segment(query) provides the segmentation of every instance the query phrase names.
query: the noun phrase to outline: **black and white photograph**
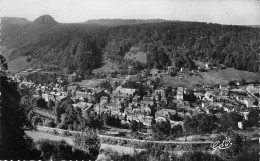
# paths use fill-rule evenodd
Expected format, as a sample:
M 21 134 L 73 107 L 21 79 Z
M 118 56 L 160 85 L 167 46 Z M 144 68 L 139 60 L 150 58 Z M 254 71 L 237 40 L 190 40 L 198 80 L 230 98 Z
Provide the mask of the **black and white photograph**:
M 260 92 L 260 0 L 0 0 L 0 160 L 48 160 L 52 161 L 69 160 L 100 161 L 259 161 L 259 141 Z

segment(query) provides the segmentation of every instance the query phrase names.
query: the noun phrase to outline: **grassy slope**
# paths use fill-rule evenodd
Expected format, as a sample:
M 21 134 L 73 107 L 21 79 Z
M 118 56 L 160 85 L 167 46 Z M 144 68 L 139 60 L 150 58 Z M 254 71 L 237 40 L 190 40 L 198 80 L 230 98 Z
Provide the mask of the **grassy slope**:
M 95 69 L 91 72 L 96 73 L 100 73 L 105 72 L 105 73 L 110 71 L 112 70 L 116 70 L 118 71 L 119 69 L 116 63 L 112 63 L 107 56 L 108 56 L 106 52 L 103 54 L 103 59 L 102 64 L 104 65 L 100 68 Z
M 248 81 L 260 80 L 260 77 L 258 73 L 254 73 L 245 71 L 240 71 L 233 68 L 226 68 L 228 69 L 220 70 L 212 70 L 208 72 L 202 72 L 198 73 L 202 76 L 190 76 L 183 79 L 175 78 L 177 77 L 172 77 L 167 75 L 163 76 L 163 80 L 166 85 L 167 86 L 171 86 L 176 87 L 182 85 L 184 85 L 188 87 L 192 87 L 193 84 L 211 84 L 226 83 L 231 80 L 240 80 L 245 79 Z
M 145 52 L 141 52 L 137 50 L 139 49 L 135 47 L 131 47 L 130 51 L 125 54 L 124 58 L 127 59 L 131 59 L 135 61 L 137 61 L 141 63 L 146 64 L 147 62 L 147 54 Z
M 10 72 L 14 73 L 19 72 L 25 69 L 32 64 L 30 63 L 32 62 L 27 62 L 26 60 L 26 56 L 16 56 L 14 57 L 13 53 L 12 55 L 12 50 L 14 49 L 12 49 L 8 51 L 3 53 L 2 55 L 7 59 L 8 63 L 8 68 Z
M 6 51 L 7 50 L 6 46 L 0 46 L 0 52 L 2 53 Z

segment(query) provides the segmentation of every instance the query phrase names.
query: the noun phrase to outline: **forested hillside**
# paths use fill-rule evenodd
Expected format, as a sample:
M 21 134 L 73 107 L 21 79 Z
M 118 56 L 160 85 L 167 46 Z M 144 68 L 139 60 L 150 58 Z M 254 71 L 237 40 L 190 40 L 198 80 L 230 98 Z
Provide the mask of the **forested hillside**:
M 192 69 L 196 67 L 192 60 L 198 60 L 206 62 L 211 62 L 217 65 L 224 64 L 229 67 L 235 67 L 236 69 L 254 72 L 258 72 L 259 68 L 258 59 L 259 48 L 258 37 L 259 29 L 239 26 L 233 26 L 192 22 L 191 22 L 165 22 L 161 23 L 145 24 L 123 26 L 109 27 L 86 24 L 56 24 L 46 25 L 32 24 L 20 26 L 12 25 L 7 25 L 2 28 L 2 44 L 9 49 L 20 46 L 14 51 L 13 55 L 29 55 L 38 63 L 57 65 L 60 67 L 69 67 L 70 72 L 76 71 L 82 74 L 88 74 L 94 69 L 102 66 L 101 61 L 101 51 L 107 51 L 111 59 L 120 63 L 127 61 L 124 58 L 125 53 L 129 51 L 130 47 L 137 47 L 142 51 L 147 53 L 147 64 L 143 65 L 148 68 L 157 68 L 162 69 L 169 65 L 173 65 L 178 68 L 185 67 Z M 132 65 L 136 65 L 133 61 Z
M 155 23 L 166 22 L 170 20 L 158 19 L 149 19 L 145 20 L 141 19 L 98 19 L 96 20 L 89 20 L 83 23 L 90 24 L 92 24 L 108 26 L 116 26 L 129 25 L 140 24 L 151 23 Z

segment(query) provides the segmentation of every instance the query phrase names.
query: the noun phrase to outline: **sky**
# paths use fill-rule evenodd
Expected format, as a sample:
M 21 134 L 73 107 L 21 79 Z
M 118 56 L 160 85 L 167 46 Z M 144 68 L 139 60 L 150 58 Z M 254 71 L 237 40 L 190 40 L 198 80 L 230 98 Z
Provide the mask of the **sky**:
M 195 21 L 238 25 L 260 25 L 260 4 L 259 0 L 0 0 L 1 12 L 1 17 L 21 17 L 32 21 L 42 15 L 51 15 L 58 22 L 64 23 L 83 22 L 92 19 L 110 18 L 111 19 L 115 18 L 130 19 L 154 19 L 158 18 L 170 20 Z

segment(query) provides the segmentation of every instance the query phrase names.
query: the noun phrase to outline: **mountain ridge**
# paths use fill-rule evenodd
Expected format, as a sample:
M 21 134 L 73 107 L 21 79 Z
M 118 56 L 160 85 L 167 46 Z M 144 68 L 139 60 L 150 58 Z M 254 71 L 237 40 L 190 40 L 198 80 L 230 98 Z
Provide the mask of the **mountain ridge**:
M 81 23 L 73 24 L 41 25 L 33 23 L 29 25 L 13 25 L 2 27 L 1 45 L 9 49 L 16 49 L 11 53 L 12 57 L 29 56 L 35 60 L 34 65 L 43 64 L 56 65 L 62 69 L 67 66 L 69 73 L 77 71 L 83 74 L 91 74 L 91 70 L 102 67 L 102 52 L 108 52 L 108 58 L 114 62 L 118 62 L 122 68 L 130 65 L 139 68 L 153 68 L 164 69 L 170 65 L 176 66 L 176 70 L 182 67 L 192 69 L 194 68 L 192 60 L 199 60 L 203 62 L 211 62 L 216 65 L 221 64 L 241 70 L 245 70 L 254 72 L 258 72 L 259 67 L 258 60 L 257 38 L 258 29 L 243 26 L 225 25 L 196 22 L 174 22 L 152 23 L 147 23 L 129 26 L 114 26 L 114 27 Z M 141 50 L 135 52 L 148 53 L 146 63 L 141 64 L 134 60 L 124 60 L 125 56 L 131 47 L 137 47 Z M 137 22 L 134 20 L 130 20 L 132 24 Z M 112 20 L 112 22 L 117 22 L 117 20 Z
M 130 25 L 138 24 L 153 23 L 170 22 L 171 22 L 171 20 L 159 19 L 90 19 L 92 20 L 88 20 L 82 23 L 89 24 L 95 24 L 107 26 L 113 26 Z
M 1 26 L 8 25 L 6 24 L 19 25 L 23 25 L 32 23 L 32 22 L 24 18 L 16 17 L 1 17 Z

